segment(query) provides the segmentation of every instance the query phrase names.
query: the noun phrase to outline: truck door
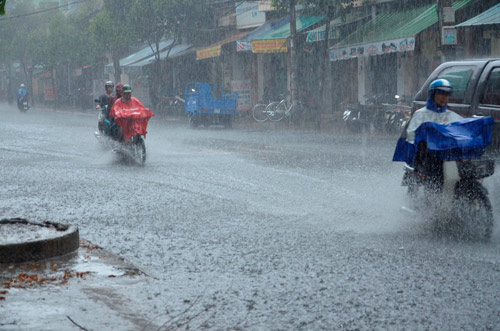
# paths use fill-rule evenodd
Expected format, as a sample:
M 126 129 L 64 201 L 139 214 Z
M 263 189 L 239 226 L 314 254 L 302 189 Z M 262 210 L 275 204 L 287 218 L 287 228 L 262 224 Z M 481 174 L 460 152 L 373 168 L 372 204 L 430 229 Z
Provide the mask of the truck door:
M 483 72 L 478 85 L 474 99 L 472 110 L 472 116 L 492 116 L 495 120 L 495 125 L 493 129 L 492 145 L 491 148 L 496 151 L 500 151 L 500 61 L 492 61 L 487 66 Z
M 498 124 L 500 121 L 500 61 L 495 61 L 490 63 L 484 71 L 479 83 L 475 98 L 473 110 L 473 115 L 486 116 L 492 116 Z

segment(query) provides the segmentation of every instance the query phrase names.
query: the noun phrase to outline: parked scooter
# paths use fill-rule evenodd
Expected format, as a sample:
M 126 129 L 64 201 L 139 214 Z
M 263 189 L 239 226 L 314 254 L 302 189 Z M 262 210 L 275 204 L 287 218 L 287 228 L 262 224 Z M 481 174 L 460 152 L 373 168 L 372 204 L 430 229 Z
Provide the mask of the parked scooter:
M 184 115 L 185 109 L 185 100 L 178 95 L 177 95 L 169 97 L 165 96 L 164 95 L 161 99 L 160 109 L 160 113 L 167 116 L 173 116 L 180 117 Z
M 402 185 L 408 187 L 408 195 L 410 202 L 410 210 L 422 213 L 431 218 L 437 234 L 450 234 L 459 238 L 484 241 L 488 241 L 491 237 L 493 226 L 493 218 L 492 209 L 487 190 L 482 184 L 481 180 L 494 174 L 494 160 L 482 157 L 484 148 L 491 143 L 491 130 L 494 120 L 490 117 L 477 119 L 472 119 L 445 125 L 428 122 L 422 124 L 417 131 L 417 142 L 420 138 L 424 138 L 417 143 L 414 166 L 405 165 Z M 398 149 L 396 149 L 394 161 L 402 161 L 397 158 Z
M 343 119 L 345 122 L 348 129 L 353 132 L 357 133 L 368 130 L 375 130 L 383 132 L 386 131 L 387 123 L 390 119 L 392 111 L 391 107 L 384 106 L 389 98 L 389 94 L 378 94 L 367 99 L 366 104 L 348 104 L 346 109 L 343 114 Z

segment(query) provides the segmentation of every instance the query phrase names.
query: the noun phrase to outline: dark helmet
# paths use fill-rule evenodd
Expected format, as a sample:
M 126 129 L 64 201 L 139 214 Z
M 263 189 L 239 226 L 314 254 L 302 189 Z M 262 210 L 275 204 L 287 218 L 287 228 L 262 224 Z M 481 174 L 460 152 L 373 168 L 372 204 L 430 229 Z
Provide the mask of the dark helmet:
M 105 84 L 105 88 L 110 87 L 108 86 L 114 87 L 114 83 L 111 81 L 107 81 Z
M 122 83 L 118 83 L 116 86 L 116 91 L 122 93 L 123 89 L 123 85 Z
M 126 84 L 124 85 L 123 86 L 123 90 L 122 88 L 123 93 L 132 93 L 132 89 L 130 85 Z
M 435 94 L 436 91 L 441 91 L 448 94 L 451 94 L 453 90 L 451 83 L 448 80 L 444 79 L 436 79 L 430 84 L 429 88 L 429 92 Z

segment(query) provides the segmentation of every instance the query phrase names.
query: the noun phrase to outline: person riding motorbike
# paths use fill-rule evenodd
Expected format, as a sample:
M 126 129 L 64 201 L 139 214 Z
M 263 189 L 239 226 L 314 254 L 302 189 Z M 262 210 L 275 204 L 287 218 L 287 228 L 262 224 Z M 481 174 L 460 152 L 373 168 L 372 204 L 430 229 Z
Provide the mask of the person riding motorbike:
M 28 94 L 28 92 L 24 84 L 20 84 L 20 87 L 17 92 L 17 104 L 19 109 L 23 108 L 22 107 L 22 104 L 25 98 L 27 98 Z
M 416 111 L 411 118 L 403 136 L 399 139 L 394 156 L 393 161 L 404 161 L 415 168 L 420 172 L 433 178 L 431 182 L 439 187 L 442 182 L 443 170 L 443 164 L 441 159 L 434 153 L 428 150 L 426 142 L 422 141 L 415 145 L 415 132 L 423 122 L 432 122 L 440 124 L 447 124 L 459 121 L 463 119 L 463 117 L 454 112 L 447 109 L 448 102 L 453 89 L 451 83 L 445 79 L 436 79 L 429 85 L 429 93 L 426 106 Z
M 105 84 L 105 94 L 101 95 L 98 100 L 98 104 L 96 105 L 96 109 L 100 110 L 107 106 L 106 111 L 106 113 L 101 116 L 98 123 L 98 128 L 100 132 L 103 132 L 105 125 L 104 126 L 104 121 L 107 117 L 108 119 L 109 110 L 110 108 L 109 103 L 112 98 L 112 96 L 114 85 L 112 81 L 107 81 Z
M 132 110 L 141 109 L 147 109 L 138 98 L 132 97 L 132 89 L 130 85 L 126 84 L 122 88 L 123 96 L 115 101 L 114 101 L 113 105 L 109 114 L 110 121 L 116 123 L 116 113 L 118 109 Z M 114 138 L 120 141 L 124 141 L 124 128 L 117 124 L 117 129 L 114 133 Z M 151 111 L 148 109 L 149 113 Z
M 112 96 L 114 85 L 115 84 L 111 81 L 107 81 L 105 84 L 105 94 L 101 95 L 98 100 L 99 100 L 99 102 L 96 106 L 96 109 L 101 109 L 105 106 L 108 105 L 109 100 Z

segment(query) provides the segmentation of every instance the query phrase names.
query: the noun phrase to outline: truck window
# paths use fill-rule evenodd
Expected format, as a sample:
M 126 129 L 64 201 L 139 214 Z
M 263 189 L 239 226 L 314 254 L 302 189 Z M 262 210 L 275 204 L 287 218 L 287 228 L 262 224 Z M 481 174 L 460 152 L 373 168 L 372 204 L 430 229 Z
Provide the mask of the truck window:
M 453 66 L 445 69 L 439 74 L 438 78 L 447 79 L 451 83 L 453 88 L 453 92 L 450 98 L 450 103 L 464 103 L 465 99 L 465 94 L 471 77 L 473 73 L 473 66 Z
M 486 105 L 493 105 L 500 106 L 500 68 L 494 68 L 490 73 L 487 81 L 485 90 L 483 94 L 480 99 L 480 103 Z

